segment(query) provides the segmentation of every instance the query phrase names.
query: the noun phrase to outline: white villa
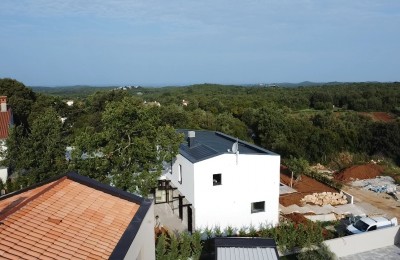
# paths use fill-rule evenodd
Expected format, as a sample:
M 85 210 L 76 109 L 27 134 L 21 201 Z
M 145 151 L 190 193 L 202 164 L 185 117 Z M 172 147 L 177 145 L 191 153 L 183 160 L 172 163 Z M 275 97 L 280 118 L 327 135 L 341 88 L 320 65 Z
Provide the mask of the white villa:
M 269 224 L 274 225 L 278 224 L 279 214 L 279 187 L 280 155 L 219 132 L 200 130 L 196 131 L 178 130 L 184 133 L 187 141 L 181 144 L 178 155 L 164 175 L 156 191 L 156 202 L 166 202 L 170 204 L 184 222 L 188 222 L 188 230 L 216 227 L 223 229 L 230 226 L 238 229 L 252 225 L 257 228 L 260 224 Z

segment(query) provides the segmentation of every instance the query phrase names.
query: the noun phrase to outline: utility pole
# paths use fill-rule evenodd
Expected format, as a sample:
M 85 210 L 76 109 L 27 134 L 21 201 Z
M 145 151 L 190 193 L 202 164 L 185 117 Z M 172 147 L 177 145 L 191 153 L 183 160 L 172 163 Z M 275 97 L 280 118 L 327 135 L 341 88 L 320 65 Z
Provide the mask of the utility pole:
M 291 179 L 290 186 L 292 189 L 293 177 L 293 171 L 291 171 Z

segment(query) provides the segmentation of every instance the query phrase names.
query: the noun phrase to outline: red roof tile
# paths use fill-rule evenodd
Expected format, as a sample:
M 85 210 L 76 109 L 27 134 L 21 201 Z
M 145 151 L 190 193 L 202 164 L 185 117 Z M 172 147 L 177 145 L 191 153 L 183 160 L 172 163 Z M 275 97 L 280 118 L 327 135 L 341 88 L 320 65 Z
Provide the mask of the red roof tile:
M 37 187 L 19 194 L 0 200 L 0 255 L 2 259 L 64 259 L 79 258 L 108 259 L 141 205 L 131 201 L 111 194 L 99 189 L 82 184 L 67 177 L 54 181 Z
M 9 132 L 9 128 L 12 123 L 12 111 L 10 107 L 6 112 L 0 112 L 0 139 L 4 139 L 8 138 Z

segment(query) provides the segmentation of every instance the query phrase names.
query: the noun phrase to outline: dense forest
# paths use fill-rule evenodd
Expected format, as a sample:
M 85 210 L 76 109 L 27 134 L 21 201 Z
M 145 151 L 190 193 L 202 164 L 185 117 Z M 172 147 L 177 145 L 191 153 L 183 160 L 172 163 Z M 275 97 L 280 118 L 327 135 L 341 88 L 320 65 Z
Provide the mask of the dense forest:
M 107 183 L 111 183 L 125 190 L 146 194 L 155 182 L 162 167 L 162 161 L 171 159 L 183 138 L 173 130 L 180 128 L 217 130 L 256 144 L 280 154 L 283 161 L 298 158 L 313 163 L 322 163 L 338 169 L 351 164 L 377 157 L 386 159 L 393 164 L 400 164 L 400 103 L 400 83 L 348 83 L 319 86 L 279 87 L 251 86 L 233 86 L 206 84 L 181 87 L 147 88 L 140 87 L 127 89 L 109 88 L 37 88 L 33 90 L 13 79 L 0 79 L 0 94 L 8 96 L 9 104 L 14 112 L 15 125 L 7 142 L 9 148 L 4 162 L 25 186 L 66 171 L 76 171 Z M 70 147 L 70 156 L 65 159 L 65 147 Z M 66 104 L 66 100 L 74 100 L 72 107 Z M 62 124 L 60 118 L 66 119 Z

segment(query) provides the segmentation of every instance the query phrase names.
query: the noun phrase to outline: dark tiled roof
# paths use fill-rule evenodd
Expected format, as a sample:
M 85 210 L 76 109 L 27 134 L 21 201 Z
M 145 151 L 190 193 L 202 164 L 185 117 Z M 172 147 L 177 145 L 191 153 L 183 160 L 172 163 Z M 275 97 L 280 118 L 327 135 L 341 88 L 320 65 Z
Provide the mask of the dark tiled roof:
M 4 139 L 8 138 L 9 132 L 9 128 L 11 124 L 12 126 L 12 111 L 10 107 L 7 111 L 8 112 L 0 112 L 0 139 Z
M 183 155 L 191 161 L 194 162 L 194 161 L 198 161 L 215 156 L 219 154 L 220 153 L 207 146 L 202 144 L 198 144 L 191 148 L 187 145 L 185 144 L 181 144 L 180 147 L 180 151 L 182 155 Z
M 132 194 L 127 193 L 76 174 L 68 174 L 52 180 L 18 192 L 0 197 L 0 259 L 122 259 L 127 252 L 148 209 L 151 205 L 151 201 Z
M 180 146 L 180 154 L 193 163 L 200 161 L 219 155 L 226 153 L 232 153 L 232 147 L 234 143 L 238 142 L 238 148 L 239 154 L 258 154 L 277 155 L 272 152 L 257 146 L 235 138 L 231 136 L 218 132 L 214 131 L 198 130 L 193 130 L 181 129 L 177 131 L 185 135 L 185 141 Z M 188 131 L 195 131 L 194 143 L 190 147 L 187 141 L 188 135 Z

